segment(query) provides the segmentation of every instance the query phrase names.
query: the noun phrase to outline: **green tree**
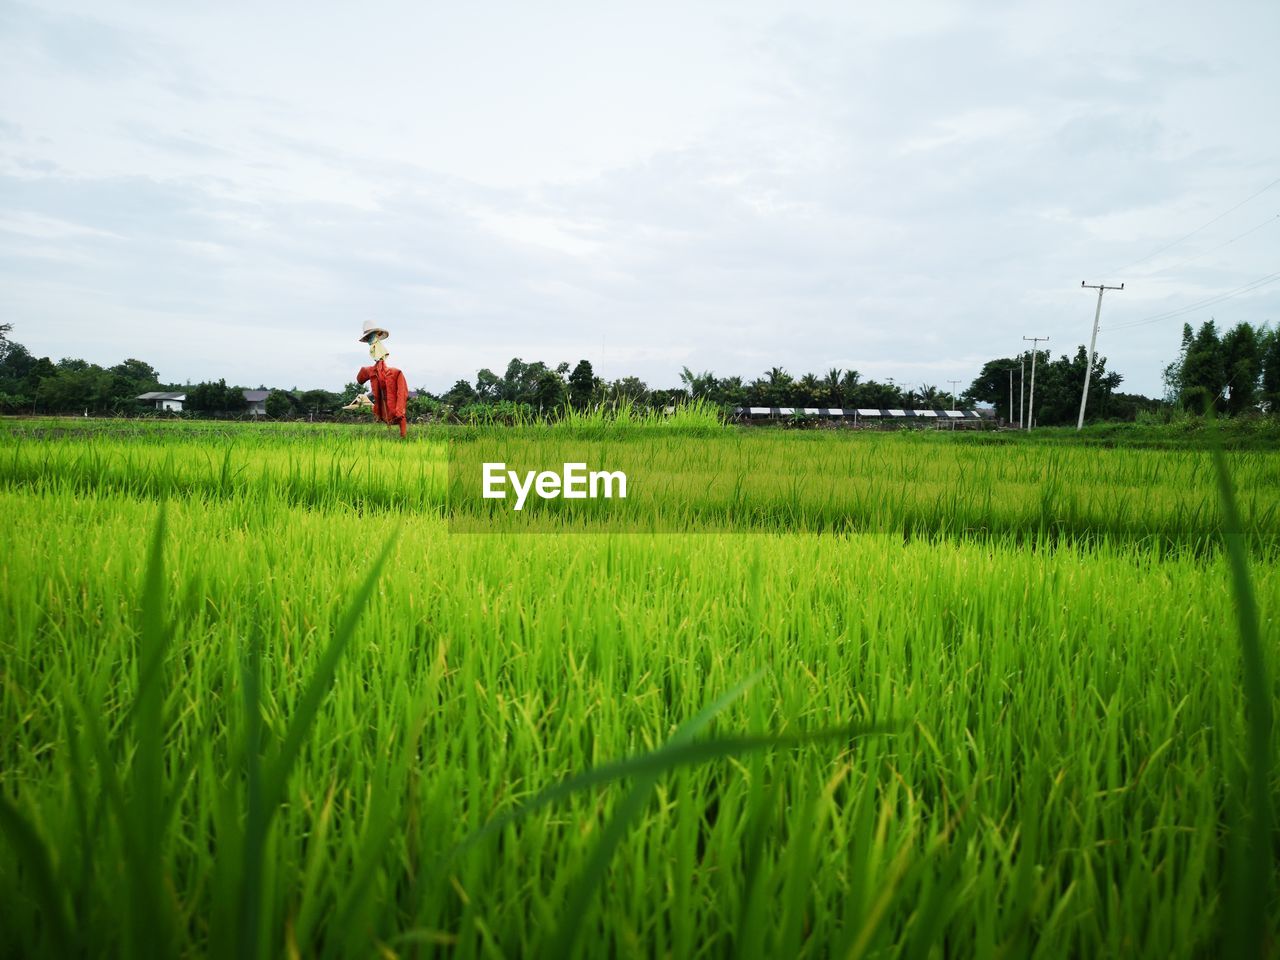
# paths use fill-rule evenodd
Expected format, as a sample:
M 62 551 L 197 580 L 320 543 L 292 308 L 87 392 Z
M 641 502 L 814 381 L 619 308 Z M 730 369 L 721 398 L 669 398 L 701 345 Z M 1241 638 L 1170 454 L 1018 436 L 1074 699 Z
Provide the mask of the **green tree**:
M 1187 349 L 1180 376 L 1180 401 L 1183 407 L 1193 412 L 1202 412 L 1207 404 L 1211 404 L 1220 410 L 1222 395 L 1226 385 L 1227 375 L 1222 349 L 1215 323 L 1212 319 L 1202 325 Z
M 314 389 L 302 392 L 298 397 L 298 406 L 300 414 L 307 416 L 327 415 L 343 405 L 343 399 L 323 389 Z
M 518 404 L 524 404 L 549 410 L 562 404 L 566 390 L 564 376 L 568 371 L 568 363 L 563 363 L 552 369 L 543 361 L 527 362 L 514 357 L 509 363 L 500 384 L 498 399 Z
M 286 391 L 280 390 L 271 390 L 265 402 L 265 412 L 268 417 L 276 420 L 287 419 L 294 414 L 296 407 L 296 401 L 293 395 Z
M 483 368 L 478 371 L 475 389 L 479 402 L 492 404 L 502 399 L 503 386 L 503 379 L 487 368 Z
M 106 379 L 103 385 L 109 395 L 106 400 L 101 412 L 133 412 L 136 408 L 137 396 L 142 393 L 159 389 L 159 373 L 149 364 L 137 359 L 130 358 L 106 370 Z
M 591 363 L 585 359 L 581 359 L 574 368 L 568 379 L 570 403 L 577 409 L 584 409 L 590 405 L 596 389 L 597 381 Z
M 823 383 L 814 373 L 806 373 L 796 381 L 794 401 L 796 406 L 807 407 L 820 407 L 823 394 Z
M 842 384 L 842 371 L 837 368 L 830 368 L 821 381 L 819 394 L 820 406 L 840 408 L 844 406 L 844 392 Z
M 1222 340 L 1222 348 L 1228 392 L 1225 404 L 1226 413 L 1234 416 L 1253 410 L 1258 402 L 1258 383 L 1262 370 L 1262 356 L 1258 333 L 1248 322 L 1239 324 L 1227 333 Z
M 468 381 L 460 378 L 450 389 L 443 394 L 442 401 L 456 409 L 477 402 L 478 398 L 476 392 Z
M 502 399 L 514 403 L 532 403 L 537 393 L 537 378 L 541 368 L 546 365 L 539 363 L 526 363 L 519 358 L 512 358 L 507 367 L 502 380 Z
M 36 410 L 44 409 L 41 405 L 43 401 L 43 387 L 45 383 L 55 377 L 59 371 L 50 358 L 46 357 L 32 358 L 24 380 L 26 387 L 26 397 L 30 398 L 31 409 Z
M 1182 333 L 1180 348 L 1177 358 L 1165 367 L 1163 371 L 1163 381 L 1165 389 L 1165 401 L 1172 404 L 1181 402 L 1182 386 L 1182 377 L 1187 355 L 1194 339 L 1192 328 L 1189 323 L 1184 323 Z
M 842 405 L 852 405 L 853 396 L 861 381 L 860 373 L 855 370 L 845 370 L 840 378 L 840 385 Z
M 149 364 L 140 360 L 130 358 L 108 369 L 111 374 L 124 378 L 136 386 L 142 388 L 140 392 L 158 389 L 160 381 L 158 372 Z
M 626 400 L 636 403 L 643 403 L 649 397 L 649 387 L 636 376 L 627 376 L 614 381 L 609 386 L 609 399 L 615 402 Z
M 987 361 L 981 369 L 978 375 L 965 391 L 965 395 L 975 401 L 992 404 L 999 415 L 1003 415 L 1006 421 L 1011 423 L 1017 420 L 1017 410 L 1019 399 L 1019 384 L 1017 383 L 1019 366 L 1019 358 L 1002 357 Z M 1010 370 L 1014 371 L 1014 387 L 1010 401 Z
M 195 412 L 211 414 L 232 414 L 243 413 L 247 407 L 241 387 L 227 385 L 224 378 L 216 382 L 201 382 L 187 391 L 186 408 Z
M 1074 356 L 1060 355 L 1057 360 L 1051 360 L 1049 351 L 1043 351 L 1038 355 L 1035 385 L 1034 423 L 1045 426 L 1062 426 L 1075 424 L 1078 419 L 1080 401 L 1088 365 L 1088 354 L 1084 345 L 1079 345 Z M 1121 375 L 1106 371 L 1107 358 L 1099 354 L 1094 357 L 1093 373 L 1090 380 L 1088 414 L 1090 420 L 1102 420 L 1110 416 L 1112 394 L 1124 379 Z
M 741 376 L 734 375 L 717 380 L 715 395 L 718 402 L 731 406 L 742 406 L 747 404 L 748 400 L 747 389 Z
M 716 391 L 717 379 L 712 371 L 705 371 L 697 374 L 684 365 L 680 374 L 680 379 L 691 398 L 698 398 L 714 400 L 714 395 Z
M 39 396 L 41 409 L 51 412 L 74 413 L 85 411 L 98 412 L 109 406 L 111 398 L 111 377 L 101 368 L 78 359 L 66 359 L 58 363 L 54 376 L 41 379 Z
M 852 392 L 850 399 L 850 407 L 881 408 L 896 408 L 902 406 L 902 395 L 900 390 L 892 384 L 887 384 L 872 380 L 860 382 Z
M 553 370 L 540 363 L 537 366 L 532 403 L 543 413 L 552 413 L 562 409 L 568 399 L 568 388 L 563 375 L 563 371 L 559 369 Z
M 1262 359 L 1262 397 L 1270 413 L 1280 412 L 1280 327 L 1266 331 L 1266 341 L 1260 351 Z
M 0 324 L 0 407 L 9 412 L 31 411 L 42 379 L 57 372 L 48 358 L 35 359 L 23 344 L 8 339 L 13 324 Z
M 794 389 L 794 380 L 786 370 L 780 367 L 772 367 L 764 376 L 753 381 L 747 389 L 751 405 L 775 407 L 792 405 Z

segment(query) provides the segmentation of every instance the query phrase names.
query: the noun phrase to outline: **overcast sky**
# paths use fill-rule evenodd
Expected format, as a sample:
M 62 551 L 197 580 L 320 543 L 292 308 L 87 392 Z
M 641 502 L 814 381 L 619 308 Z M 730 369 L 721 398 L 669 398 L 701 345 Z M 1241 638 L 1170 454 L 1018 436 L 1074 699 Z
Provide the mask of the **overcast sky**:
M 184 3 L 98 1 L 0 4 L 0 312 L 37 355 L 149 360 L 166 380 L 340 387 L 368 357 L 356 339 L 366 318 L 390 328 L 392 359 L 415 385 L 435 390 L 511 359 L 590 360 L 605 377 L 635 373 L 654 386 L 675 386 L 681 366 L 754 377 L 776 363 L 796 374 L 838 367 L 914 385 L 972 379 L 984 359 L 1017 352 L 1023 335 L 1049 336 L 1055 355 L 1086 341 L 1096 300 L 1080 281 L 1128 284 L 1105 299 L 1099 347 L 1132 390 L 1156 394 L 1184 320 L 1280 322 L 1280 282 L 1166 320 L 1137 324 L 1280 272 L 1280 182 L 1280 102 L 1280 2 L 693 3 Z M 1148 257 L 1241 203 L 1192 237 Z

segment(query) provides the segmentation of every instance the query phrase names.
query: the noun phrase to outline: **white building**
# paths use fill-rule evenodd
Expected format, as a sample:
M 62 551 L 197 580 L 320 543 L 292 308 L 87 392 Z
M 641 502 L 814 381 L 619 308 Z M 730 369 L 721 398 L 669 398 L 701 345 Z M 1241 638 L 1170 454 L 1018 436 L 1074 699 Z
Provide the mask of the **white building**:
M 243 393 L 246 403 L 246 408 L 249 413 L 255 416 L 265 416 L 266 412 L 266 400 L 270 392 L 267 390 L 244 390 Z
M 147 392 L 135 398 L 140 402 L 151 404 L 157 411 L 172 412 L 182 412 L 187 396 L 186 392 Z M 246 406 L 244 410 L 254 416 L 266 416 L 266 401 L 270 391 L 266 390 L 242 390 Z
M 157 411 L 164 411 L 181 412 L 186 399 L 186 392 L 147 392 L 135 398 L 140 402 L 152 404 Z

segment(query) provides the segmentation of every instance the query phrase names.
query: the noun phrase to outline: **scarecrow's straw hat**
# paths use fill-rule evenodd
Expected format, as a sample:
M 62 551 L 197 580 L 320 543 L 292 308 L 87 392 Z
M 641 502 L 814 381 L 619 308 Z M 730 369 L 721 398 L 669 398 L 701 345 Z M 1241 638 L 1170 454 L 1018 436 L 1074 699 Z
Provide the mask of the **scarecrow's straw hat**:
M 389 332 L 372 321 L 365 321 L 363 327 L 363 332 L 359 340 L 361 342 L 366 342 L 371 334 L 377 334 L 379 339 L 386 340 L 389 336 Z

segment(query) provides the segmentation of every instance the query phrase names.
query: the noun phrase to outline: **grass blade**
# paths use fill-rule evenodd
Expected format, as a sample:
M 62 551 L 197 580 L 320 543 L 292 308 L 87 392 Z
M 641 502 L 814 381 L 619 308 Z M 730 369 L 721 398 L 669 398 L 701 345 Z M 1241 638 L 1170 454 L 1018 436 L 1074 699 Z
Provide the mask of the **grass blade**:
M 162 821 L 165 809 L 163 712 L 165 699 L 163 660 L 168 641 L 165 623 L 164 544 L 167 514 L 162 503 L 156 522 L 145 569 L 141 602 L 141 640 L 139 650 L 139 682 L 132 717 L 136 753 L 131 771 L 129 812 L 135 819 L 131 856 L 136 887 L 131 903 L 132 940 L 139 955 L 159 957 L 168 955 L 170 915 L 165 903 Z
M 633 822 L 643 811 L 652 790 L 660 777 L 660 771 L 640 776 L 618 807 L 593 849 L 589 859 L 570 889 L 560 925 L 551 940 L 552 947 L 547 956 L 553 958 L 571 957 L 582 932 L 589 902 L 602 880 L 613 855 Z M 668 741 L 668 745 L 687 744 L 707 727 L 717 714 L 734 700 L 741 696 L 765 674 L 761 669 L 736 685 L 678 728 Z
M 660 775 L 678 767 L 770 749 L 788 749 L 819 743 L 852 739 L 877 734 L 894 733 L 900 726 L 896 724 L 853 724 L 792 735 L 739 735 L 689 743 L 670 744 L 652 752 L 602 765 L 565 779 L 546 788 L 516 809 L 494 819 L 455 846 L 444 858 L 447 863 L 483 840 L 536 811 L 582 790 L 632 776 Z
M 262 641 L 256 630 L 251 637 L 243 678 L 246 736 L 245 750 L 247 783 L 246 816 L 238 925 L 238 957 L 256 959 L 262 949 L 261 908 L 266 896 L 263 879 L 264 855 L 273 819 L 282 802 L 288 778 L 336 672 L 337 666 L 351 639 L 399 535 L 396 530 L 388 538 L 344 614 L 309 681 L 289 723 L 281 746 L 270 765 L 261 759 L 261 665 Z
M 44 917 L 58 956 L 70 956 L 72 941 L 64 903 L 57 884 L 51 859 L 47 849 L 36 831 L 8 799 L 0 794 L 0 829 L 8 839 L 20 862 L 24 863 L 30 874 L 35 897 Z
M 262 773 L 261 659 L 262 641 L 260 629 L 251 630 L 245 662 L 242 667 L 242 682 L 245 734 L 244 752 L 246 772 L 246 813 L 240 884 L 240 907 L 238 917 L 238 957 L 250 960 L 259 956 L 261 949 L 261 905 L 263 901 L 262 874 L 265 839 L 270 816 L 263 802 L 261 777 Z
M 1223 519 L 1223 538 L 1230 568 L 1243 670 L 1243 681 L 1248 717 L 1248 780 L 1249 836 L 1243 880 L 1236 893 L 1242 900 L 1236 907 L 1241 923 L 1230 924 L 1240 938 L 1241 956 L 1260 957 L 1266 956 L 1274 866 L 1272 829 L 1273 813 L 1270 791 L 1272 759 L 1273 707 L 1255 596 L 1249 569 L 1247 543 L 1225 455 L 1218 437 L 1211 451 Z
M 309 680 L 287 729 L 280 749 L 264 778 L 264 804 L 273 811 L 281 801 L 286 782 L 323 700 L 331 685 L 340 659 L 351 639 L 388 558 L 398 541 L 399 533 L 397 529 L 388 536 L 381 552 L 371 566 L 365 580 L 353 598 Z

